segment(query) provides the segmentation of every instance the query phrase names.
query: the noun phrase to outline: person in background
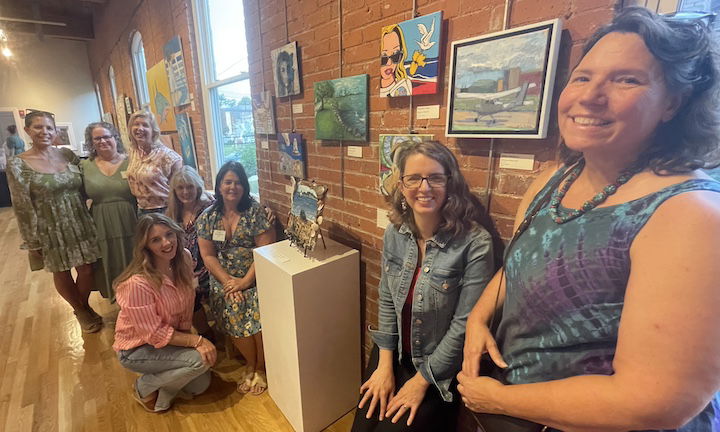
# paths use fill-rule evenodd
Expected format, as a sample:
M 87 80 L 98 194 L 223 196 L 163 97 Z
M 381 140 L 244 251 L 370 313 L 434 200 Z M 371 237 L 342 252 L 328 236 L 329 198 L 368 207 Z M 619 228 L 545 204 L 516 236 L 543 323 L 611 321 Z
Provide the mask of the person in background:
M 98 242 L 102 259 L 95 264 L 95 287 L 103 297 L 115 302 L 115 294 L 112 287 L 113 280 L 125 269 L 132 258 L 133 240 L 137 218 L 137 209 L 135 197 L 131 193 L 127 179 L 128 160 L 124 152 L 124 148 L 118 132 L 112 124 L 104 122 L 96 122 L 88 125 L 85 130 L 85 140 L 90 158 L 82 161 L 80 165 L 83 175 L 83 182 L 85 193 L 92 201 L 90 209 L 98 235 Z
M 18 134 L 16 125 L 9 125 L 7 128 L 8 133 L 10 134 L 6 139 L 5 145 L 6 149 L 6 156 L 8 160 L 15 156 L 25 151 L 25 144 Z
M 210 308 L 222 331 L 232 337 L 233 342 L 247 362 L 246 372 L 238 386 L 238 391 L 258 395 L 265 391 L 267 387 L 257 289 L 255 285 L 255 272 L 252 249 L 275 242 L 275 234 L 262 207 L 250 195 L 248 179 L 243 167 L 239 162 L 229 161 L 220 168 L 215 181 L 215 202 L 200 215 L 196 225 L 201 255 L 210 274 Z
M 184 229 L 186 242 L 185 246 L 191 253 L 194 263 L 194 275 L 197 281 L 193 320 L 193 325 L 199 334 L 214 342 L 215 339 L 207 318 L 203 303 L 207 301 L 209 293 L 210 277 L 203 261 L 198 244 L 198 236 L 196 226 L 197 217 L 215 201 L 209 193 L 204 192 L 204 182 L 195 169 L 184 165 L 170 180 L 170 187 L 171 191 L 167 211 L 167 215 Z
M 173 174 L 182 167 L 182 158 L 176 152 L 162 144 L 160 140 L 160 129 L 154 115 L 148 111 L 140 110 L 132 114 L 128 123 L 131 143 L 129 154 L 129 165 L 127 171 L 127 177 L 130 188 L 137 201 L 139 214 L 154 212 L 164 213 L 167 207 L 170 192 L 169 181 Z
M 471 193 L 452 152 L 439 142 L 404 143 L 397 160 L 401 178 L 391 200 L 391 225 L 385 230 L 379 291 L 378 329 L 371 332 L 375 343 L 360 391 L 361 395 L 353 426 L 352 432 L 411 431 L 454 431 L 459 405 L 459 397 L 451 383 L 461 366 L 463 340 L 467 315 L 479 297 L 495 270 L 492 236 L 482 223 L 484 210 L 478 199 Z
M 13 201 L 13 207 L 24 244 L 20 247 L 28 250 L 32 270 L 44 269 L 53 273 L 53 279 L 56 290 L 72 307 L 83 332 L 90 333 L 100 331 L 103 319 L 89 306 L 89 295 L 93 287 L 93 263 L 100 257 L 95 226 L 81 193 L 82 181 L 78 158 L 71 150 L 54 148 L 52 143 L 57 133 L 53 114 L 42 111 L 34 111 L 25 116 L 25 131 L 32 140 L 31 148 L 10 160 L 8 167 L 8 179 Z M 71 272 L 72 267 L 77 271 L 77 280 L 73 279 Z
M 158 413 L 169 410 L 175 398 L 179 396 L 186 398 L 203 393 L 209 386 L 211 379 L 210 367 L 214 365 L 217 353 L 214 345 L 204 337 L 190 333 L 192 320 L 195 292 L 193 285 L 192 258 L 188 250 L 182 247 L 184 243 L 184 232 L 178 225 L 164 214 L 151 213 L 141 217 L 138 222 L 132 261 L 127 268 L 116 280 L 116 296 L 120 311 L 116 324 L 114 349 L 122 366 L 141 375 L 134 383 L 132 393 L 134 398 L 146 411 Z
M 7 150 L 5 146 L 0 146 L 0 207 L 8 207 L 11 205 L 11 201 L 9 187 L 8 185 L 6 172 L 7 160 L 6 154 Z
M 715 412 L 710 400 L 720 387 L 720 266 L 720 248 L 720 185 L 700 169 L 718 164 L 715 154 L 720 140 L 718 62 L 707 26 L 698 21 L 680 21 L 660 16 L 643 8 L 627 8 L 590 38 L 558 101 L 559 129 L 567 150 L 562 164 L 540 174 L 521 202 L 516 222 L 518 229 L 509 247 L 504 270 L 496 274 L 468 318 L 462 371 L 458 376 L 460 392 L 467 407 L 481 414 L 480 423 L 513 417 L 534 422 L 534 430 L 567 430 L 711 432 Z M 501 370 L 491 376 L 479 376 L 480 357 L 485 351 Z M 490 333 L 492 316 L 503 309 L 496 335 Z M 493 430 L 508 430 L 501 424 Z

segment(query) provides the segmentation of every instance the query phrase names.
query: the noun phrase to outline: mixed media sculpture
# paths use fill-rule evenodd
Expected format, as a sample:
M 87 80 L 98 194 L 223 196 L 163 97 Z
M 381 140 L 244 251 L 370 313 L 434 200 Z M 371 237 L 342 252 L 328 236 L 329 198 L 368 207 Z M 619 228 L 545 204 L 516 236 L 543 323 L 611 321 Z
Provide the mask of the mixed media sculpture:
M 320 228 L 323 219 L 322 214 L 327 187 L 323 185 L 319 185 L 314 182 L 303 181 L 296 181 L 294 177 L 291 178 L 293 189 L 291 201 L 291 208 L 285 233 L 292 244 L 302 250 L 305 256 L 314 249 L 318 236 L 324 242 Z

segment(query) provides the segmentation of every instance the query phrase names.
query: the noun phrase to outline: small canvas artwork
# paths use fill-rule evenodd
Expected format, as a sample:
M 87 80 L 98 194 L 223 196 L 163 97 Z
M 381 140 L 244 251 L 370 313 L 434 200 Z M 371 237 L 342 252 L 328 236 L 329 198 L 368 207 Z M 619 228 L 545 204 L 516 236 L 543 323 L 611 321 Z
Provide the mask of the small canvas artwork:
M 350 77 L 318 82 L 314 83 L 314 102 L 316 135 L 317 139 L 359 141 L 367 141 L 368 125 L 368 75 L 359 75 Z
M 181 156 L 183 160 L 183 164 L 197 169 L 197 165 L 191 121 L 187 113 L 181 113 L 176 115 L 176 124 L 178 133 L 179 143 L 181 151 Z
M 400 153 L 399 150 L 411 143 L 425 141 L 433 139 L 433 135 L 429 134 L 395 135 L 396 134 L 381 134 L 379 139 L 380 167 L 379 171 L 380 181 L 380 192 L 385 196 L 392 196 L 399 180 L 399 170 L 397 167 L 397 158 Z
M 380 97 L 394 97 L 427 94 L 435 94 L 438 90 L 439 58 L 441 45 L 440 40 L 442 33 L 442 11 L 430 14 L 396 24 L 383 27 L 381 31 Z
M 276 93 L 276 97 L 284 97 L 292 95 L 296 95 L 300 93 L 300 76 L 298 62 L 297 42 L 292 42 L 281 47 L 271 51 L 271 55 Z
M 252 96 L 253 114 L 255 133 L 260 134 L 275 134 L 275 122 L 273 108 L 273 98 L 269 91 L 265 91 Z
M 127 124 L 128 122 L 128 114 L 125 110 L 124 96 L 119 95 L 115 102 L 115 106 L 117 121 L 115 125 L 117 128 L 121 138 L 126 146 L 130 144 Z
M 174 107 L 171 101 L 169 81 L 165 68 L 165 60 L 159 62 L 147 71 L 148 88 L 150 93 L 150 108 L 155 115 L 162 132 L 170 132 L 175 131 L 176 126 L 175 122 Z
M 163 51 L 166 71 L 169 81 L 170 92 L 173 104 L 176 108 L 190 103 L 190 95 L 188 86 L 180 36 L 175 36 L 164 46 Z
M 302 135 L 297 133 L 278 133 L 278 144 L 280 152 L 280 173 L 300 179 L 305 178 L 305 153 L 302 144 Z
M 67 148 L 75 152 L 79 152 L 79 147 L 76 146 L 73 127 L 71 123 L 60 122 L 56 122 L 57 135 L 53 143 L 54 146 Z
M 322 213 L 324 206 L 324 202 L 327 191 L 327 187 L 323 185 L 319 185 L 314 182 L 303 181 L 296 181 L 294 177 L 291 179 L 293 190 L 291 201 L 291 208 L 285 233 L 292 244 L 301 249 L 306 254 L 314 249 L 318 236 L 321 236 L 320 227 L 322 223 Z
M 549 21 L 473 38 L 452 42 L 450 83 L 448 94 L 449 106 L 447 112 L 446 136 L 488 138 L 503 137 L 526 138 L 546 138 L 551 99 L 560 40 L 561 22 L 556 19 Z

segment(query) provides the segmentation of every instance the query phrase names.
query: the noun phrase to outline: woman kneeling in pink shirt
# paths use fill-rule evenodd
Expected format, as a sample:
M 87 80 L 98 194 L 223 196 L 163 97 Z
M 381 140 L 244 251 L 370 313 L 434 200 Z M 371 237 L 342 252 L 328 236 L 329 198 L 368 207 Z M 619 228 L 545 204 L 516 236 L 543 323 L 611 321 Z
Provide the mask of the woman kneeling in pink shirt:
M 184 231 L 173 221 L 163 214 L 153 213 L 144 216 L 138 221 L 133 259 L 127 268 L 116 280 L 116 299 L 121 309 L 116 324 L 114 348 L 118 353 L 119 362 L 127 369 L 142 374 L 136 381 L 133 388 L 133 397 L 149 412 L 162 412 L 169 409 L 175 397 L 182 393 L 191 396 L 202 393 L 208 388 L 211 377 L 209 369 L 216 362 L 216 348 L 209 340 L 191 333 L 195 292 L 193 285 L 192 259 L 188 250 L 184 248 Z

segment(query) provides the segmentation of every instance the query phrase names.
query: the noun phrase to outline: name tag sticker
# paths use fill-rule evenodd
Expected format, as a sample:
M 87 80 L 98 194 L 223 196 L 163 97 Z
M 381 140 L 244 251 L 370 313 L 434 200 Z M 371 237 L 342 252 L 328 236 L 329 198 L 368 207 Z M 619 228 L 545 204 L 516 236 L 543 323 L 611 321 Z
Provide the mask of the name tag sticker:
M 69 170 L 74 173 L 80 173 L 79 167 L 76 165 L 70 164 L 68 167 Z
M 224 230 L 214 230 L 213 233 L 213 241 L 225 241 L 226 237 L 226 231 Z
M 128 177 L 127 171 L 121 171 L 121 178 L 123 179 L 127 179 Z

